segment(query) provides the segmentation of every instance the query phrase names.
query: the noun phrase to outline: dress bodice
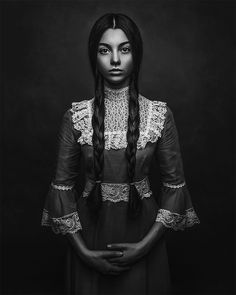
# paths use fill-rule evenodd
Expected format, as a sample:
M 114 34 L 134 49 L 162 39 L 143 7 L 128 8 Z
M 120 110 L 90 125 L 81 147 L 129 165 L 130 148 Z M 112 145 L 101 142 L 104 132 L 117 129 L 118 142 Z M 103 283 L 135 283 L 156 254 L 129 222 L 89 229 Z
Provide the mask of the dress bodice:
M 128 86 L 124 88 L 117 90 L 106 88 L 104 101 L 105 109 L 104 127 L 105 129 L 104 134 L 105 144 L 104 157 L 103 180 L 106 182 L 128 182 L 127 167 L 127 162 L 125 152 L 127 145 L 127 141 L 126 137 L 127 131 L 127 125 L 129 110 Z M 139 94 L 140 124 L 140 135 L 137 143 L 136 162 L 135 174 L 134 179 L 139 180 L 148 175 L 150 165 L 158 138 L 161 138 L 161 133 L 164 127 L 165 117 L 167 110 L 166 103 L 158 101 L 152 101 Z M 93 134 L 92 121 L 94 97 L 92 99 L 79 102 L 74 102 L 71 109 L 72 119 L 74 129 L 80 132 L 76 139 L 81 146 L 82 155 L 85 160 L 85 168 L 89 178 L 93 179 L 93 157 L 92 136 Z
M 127 89 L 125 88 L 118 91 L 105 91 L 105 114 L 104 125 L 105 149 L 109 150 L 112 149 L 121 149 L 127 147 L 126 133 L 127 135 L 128 105 Z M 137 144 L 137 149 L 143 149 L 148 142 L 156 142 L 159 137 L 161 137 L 161 132 L 164 127 L 165 115 L 167 111 L 167 107 L 165 102 L 157 101 L 152 101 L 139 94 L 140 124 L 140 135 Z M 83 145 L 84 144 L 92 145 L 92 136 L 93 132 L 92 123 L 94 97 L 92 99 L 79 102 L 74 102 L 71 109 L 73 126 L 73 128 L 81 132 L 81 136 L 78 138 L 78 142 Z M 115 100 L 114 93 L 119 92 Z M 109 94 L 112 92 L 113 95 Z

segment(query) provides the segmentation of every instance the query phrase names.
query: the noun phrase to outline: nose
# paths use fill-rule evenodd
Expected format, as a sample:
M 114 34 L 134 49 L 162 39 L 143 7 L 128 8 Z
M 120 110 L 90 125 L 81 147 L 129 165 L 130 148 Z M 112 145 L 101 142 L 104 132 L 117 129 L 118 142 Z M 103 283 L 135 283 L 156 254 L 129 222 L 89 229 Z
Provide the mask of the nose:
M 115 65 L 113 66 L 117 65 L 120 65 L 120 59 L 119 52 L 116 50 L 114 50 L 111 56 L 111 65 Z

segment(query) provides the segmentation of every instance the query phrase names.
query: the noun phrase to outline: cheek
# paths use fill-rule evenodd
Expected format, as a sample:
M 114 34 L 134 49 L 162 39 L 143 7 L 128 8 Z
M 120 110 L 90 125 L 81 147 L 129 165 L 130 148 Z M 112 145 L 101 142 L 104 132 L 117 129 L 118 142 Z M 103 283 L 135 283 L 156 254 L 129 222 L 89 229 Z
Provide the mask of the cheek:
M 133 70 L 133 61 L 132 56 L 130 56 L 126 58 L 125 62 L 125 66 L 127 71 L 130 72 Z
M 106 69 L 108 65 L 107 58 L 105 57 L 98 57 L 97 60 L 97 65 L 99 70 L 102 71 L 106 70 Z

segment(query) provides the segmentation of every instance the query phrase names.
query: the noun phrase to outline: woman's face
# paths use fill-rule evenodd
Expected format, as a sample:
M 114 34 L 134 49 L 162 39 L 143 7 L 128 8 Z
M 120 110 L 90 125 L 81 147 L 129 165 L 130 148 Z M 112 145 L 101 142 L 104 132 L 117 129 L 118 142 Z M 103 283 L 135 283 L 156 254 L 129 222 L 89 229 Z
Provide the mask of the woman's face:
M 97 61 L 98 71 L 101 73 L 105 80 L 105 83 L 108 87 L 117 88 L 128 86 L 130 74 L 132 73 L 133 67 L 133 61 L 132 56 L 131 45 L 127 37 L 124 32 L 120 29 L 107 29 L 104 33 L 99 43 L 97 57 Z

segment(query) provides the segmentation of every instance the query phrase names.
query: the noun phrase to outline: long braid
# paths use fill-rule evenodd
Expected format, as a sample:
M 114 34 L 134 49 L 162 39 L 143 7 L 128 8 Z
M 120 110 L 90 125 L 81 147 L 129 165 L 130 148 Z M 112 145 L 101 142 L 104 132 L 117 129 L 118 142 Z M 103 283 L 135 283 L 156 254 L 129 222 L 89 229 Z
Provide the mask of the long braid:
M 137 83 L 134 75 L 132 75 L 130 80 L 129 91 L 129 115 L 128 119 L 127 140 L 126 155 L 128 166 L 128 173 L 130 185 L 130 192 L 129 197 L 128 212 L 130 217 L 136 217 L 141 209 L 142 204 L 141 199 L 137 190 L 134 184 L 133 184 L 135 172 L 136 160 L 137 142 L 139 137 L 140 131 L 139 133 L 140 117 L 139 113 L 138 88 Z
M 94 106 L 94 110 L 92 119 L 93 135 L 92 139 L 93 145 L 94 168 L 95 180 L 95 184 L 87 199 L 87 203 L 90 209 L 93 216 L 97 217 L 102 203 L 101 186 L 103 168 L 104 160 L 104 148 L 105 144 L 104 135 L 104 118 L 105 114 L 104 99 L 104 83 L 101 74 L 97 73 L 95 79 L 95 91 Z
M 98 72 L 97 56 L 99 43 L 105 31 L 110 28 L 118 28 L 123 30 L 131 44 L 133 63 L 133 73 L 130 78 L 129 97 L 129 112 L 127 136 L 127 144 L 126 153 L 129 181 L 131 184 L 129 202 L 129 212 L 131 216 L 136 216 L 142 204 L 141 199 L 137 191 L 136 187 L 132 184 L 134 181 L 136 161 L 137 142 L 139 137 L 139 126 L 140 122 L 139 111 L 138 92 L 138 78 L 142 57 L 142 40 L 140 32 L 136 24 L 128 16 L 121 14 L 108 13 L 97 20 L 93 26 L 90 33 L 88 45 L 90 62 L 96 85 L 94 105 L 94 112 L 92 120 L 93 132 L 94 164 L 95 177 L 96 183 L 92 191 L 88 197 L 87 201 L 93 215 L 98 213 L 102 203 L 101 188 L 102 175 L 104 156 L 104 111 L 104 82 L 102 76 Z

